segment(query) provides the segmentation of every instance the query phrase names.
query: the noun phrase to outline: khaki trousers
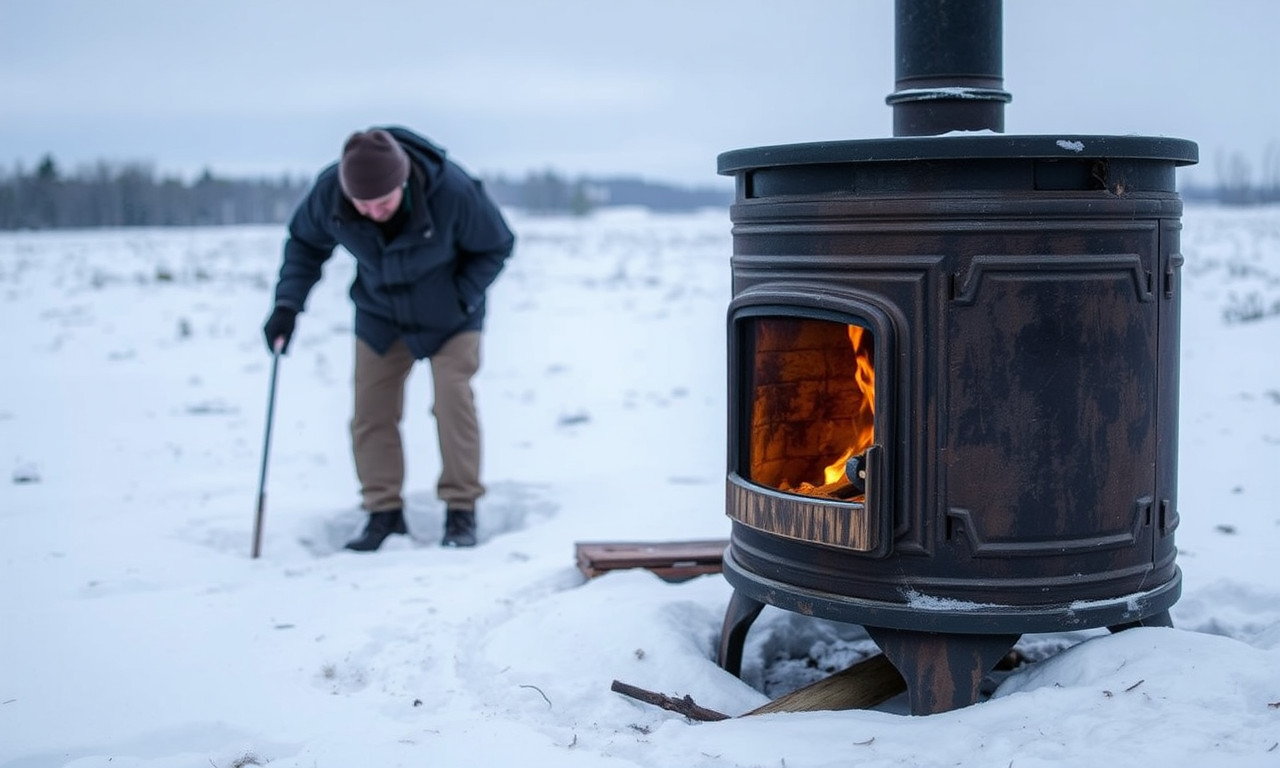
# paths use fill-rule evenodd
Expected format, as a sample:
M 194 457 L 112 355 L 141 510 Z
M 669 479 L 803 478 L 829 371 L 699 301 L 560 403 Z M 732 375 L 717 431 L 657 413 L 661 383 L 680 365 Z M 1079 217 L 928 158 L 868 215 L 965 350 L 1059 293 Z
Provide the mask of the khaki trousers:
M 362 506 L 370 512 L 404 509 L 403 490 L 405 463 L 400 427 L 403 415 L 405 385 L 415 360 L 400 338 L 381 356 L 357 338 L 354 371 L 354 412 L 351 424 L 352 447 L 357 475 L 361 484 Z M 433 414 L 435 418 L 442 467 L 436 493 L 449 509 L 473 510 L 484 489 L 480 481 L 481 438 L 471 381 L 480 364 L 480 331 L 469 331 L 456 334 L 429 360 L 434 384 Z

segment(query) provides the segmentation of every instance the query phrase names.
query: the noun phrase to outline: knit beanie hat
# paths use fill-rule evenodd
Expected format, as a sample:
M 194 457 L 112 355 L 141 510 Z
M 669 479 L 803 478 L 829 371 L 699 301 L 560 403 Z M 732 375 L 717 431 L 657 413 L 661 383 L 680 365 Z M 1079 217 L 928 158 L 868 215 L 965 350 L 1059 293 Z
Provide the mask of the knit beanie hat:
M 353 133 L 347 140 L 344 146 L 339 167 L 339 175 L 341 186 L 348 197 L 355 200 L 373 200 L 389 194 L 408 179 L 410 166 L 406 152 L 386 130 L 373 129 Z

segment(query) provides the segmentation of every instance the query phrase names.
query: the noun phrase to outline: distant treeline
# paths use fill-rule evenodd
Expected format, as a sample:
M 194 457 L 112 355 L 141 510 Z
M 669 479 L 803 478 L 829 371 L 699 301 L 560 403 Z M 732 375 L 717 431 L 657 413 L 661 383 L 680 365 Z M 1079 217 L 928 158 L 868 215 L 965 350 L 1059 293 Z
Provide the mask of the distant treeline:
M 239 179 L 219 177 L 207 170 L 193 181 L 158 175 L 149 164 L 102 162 L 64 174 L 52 156 L 46 156 L 31 170 L 0 171 L 0 230 L 142 226 L 194 226 L 285 223 L 311 182 L 311 178 Z M 488 191 L 501 205 L 537 213 L 585 213 L 604 206 L 636 205 L 669 212 L 711 206 L 728 206 L 732 196 L 728 190 L 683 188 L 631 179 L 570 180 L 552 171 L 530 172 L 522 181 L 499 177 L 484 179 Z
M 1209 201 L 1232 205 L 1254 205 L 1280 202 L 1280 143 L 1274 142 L 1268 145 L 1257 167 L 1241 152 L 1221 153 L 1216 158 L 1215 164 L 1217 183 L 1212 187 L 1185 187 L 1180 190 L 1181 197 L 1189 201 Z
M 65 174 L 48 154 L 31 170 L 0 171 L 0 230 L 142 226 L 197 226 L 243 224 L 284 224 L 312 181 L 308 178 L 283 176 L 275 179 L 236 179 L 219 177 L 207 170 L 193 181 L 158 174 L 150 164 L 100 162 Z M 489 192 L 501 206 L 542 214 L 585 214 L 600 207 L 637 206 L 660 211 L 685 211 L 708 207 L 727 207 L 733 200 L 728 188 L 706 187 L 688 188 L 627 177 L 571 179 L 549 170 L 528 173 L 522 180 L 499 176 L 483 178 Z M 1264 174 L 1264 184 L 1249 183 L 1248 167 L 1236 167 L 1234 173 L 1224 175 L 1218 186 L 1183 188 L 1180 193 L 1187 200 L 1242 205 L 1280 202 L 1280 174 Z
M 1179 188 L 1179 194 L 1186 202 L 1212 202 L 1235 206 L 1245 206 L 1280 203 L 1280 186 L 1244 186 L 1238 185 L 1226 187 L 1187 186 Z
M 581 178 L 570 180 L 552 171 L 530 172 L 522 180 L 512 180 L 502 176 L 484 178 L 487 191 L 501 205 L 536 213 L 565 213 L 584 214 L 601 207 L 616 206 L 638 206 L 658 211 L 685 211 L 708 207 L 726 207 L 732 202 L 733 194 L 727 187 L 722 189 L 710 187 L 687 188 L 644 181 L 637 178 L 618 177 L 597 179 Z
M 51 156 L 44 157 L 30 173 L 19 168 L 11 174 L 0 173 L 0 230 L 133 226 L 188 226 L 284 222 L 306 189 L 307 180 L 286 178 L 271 180 L 235 180 L 219 178 L 207 170 L 191 183 L 175 177 L 158 176 L 150 164 L 101 162 L 64 175 Z

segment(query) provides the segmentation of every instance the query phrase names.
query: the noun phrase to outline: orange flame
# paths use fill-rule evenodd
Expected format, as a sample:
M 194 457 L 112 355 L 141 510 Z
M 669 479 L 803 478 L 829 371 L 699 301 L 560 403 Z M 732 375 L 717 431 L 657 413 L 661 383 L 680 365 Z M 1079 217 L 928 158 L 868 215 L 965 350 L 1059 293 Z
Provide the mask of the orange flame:
M 844 479 L 846 463 L 851 457 L 861 454 L 874 442 L 874 431 L 875 373 L 870 351 L 862 343 L 866 330 L 860 326 L 848 325 L 848 334 L 856 359 L 855 380 L 863 396 L 863 402 L 858 420 L 858 432 L 853 437 L 853 443 L 838 459 L 824 469 L 825 482 L 830 485 Z

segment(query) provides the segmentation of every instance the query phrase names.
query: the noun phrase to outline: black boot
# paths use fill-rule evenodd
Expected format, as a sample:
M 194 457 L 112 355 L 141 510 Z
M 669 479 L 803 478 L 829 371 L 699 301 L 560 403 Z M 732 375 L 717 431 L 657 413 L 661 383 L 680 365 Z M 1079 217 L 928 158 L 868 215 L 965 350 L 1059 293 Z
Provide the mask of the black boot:
M 407 534 L 407 529 L 401 509 L 387 511 L 375 512 L 370 513 L 368 521 L 362 534 L 345 545 L 346 549 L 360 552 L 377 551 L 387 537 L 393 534 Z
M 473 547 L 477 544 L 475 510 L 448 509 L 446 513 L 443 538 L 440 546 L 447 547 Z

